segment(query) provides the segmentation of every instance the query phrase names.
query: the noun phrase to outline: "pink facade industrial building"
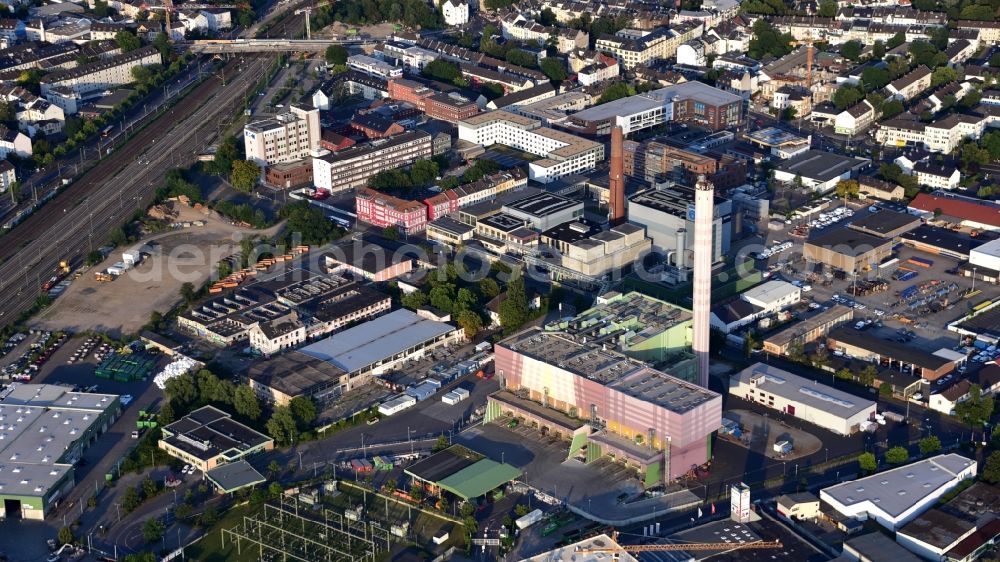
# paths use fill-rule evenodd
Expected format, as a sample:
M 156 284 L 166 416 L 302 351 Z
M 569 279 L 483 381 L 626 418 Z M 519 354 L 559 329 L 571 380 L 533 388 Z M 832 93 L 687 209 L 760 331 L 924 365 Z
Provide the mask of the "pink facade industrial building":
M 504 389 L 490 397 L 486 415 L 489 420 L 512 416 L 571 440 L 569 456 L 589 463 L 609 455 L 636 468 L 648 487 L 680 476 L 711 459 L 711 436 L 721 425 L 721 395 L 672 376 L 596 344 L 577 340 L 565 332 L 544 332 L 536 328 L 511 337 L 495 346 L 495 366 Z

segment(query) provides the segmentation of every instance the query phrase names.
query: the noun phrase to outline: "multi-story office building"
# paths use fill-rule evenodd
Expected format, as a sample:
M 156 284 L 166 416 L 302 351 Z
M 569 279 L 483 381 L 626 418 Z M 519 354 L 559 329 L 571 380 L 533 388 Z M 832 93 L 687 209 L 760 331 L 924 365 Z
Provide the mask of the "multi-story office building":
M 505 111 L 494 111 L 475 116 L 459 122 L 459 139 L 485 146 L 501 144 L 546 157 L 529 164 L 529 177 L 544 184 L 567 175 L 593 169 L 599 161 L 604 160 L 604 145 L 565 132 L 543 127 L 539 121 Z
M 403 76 L 403 68 L 394 66 L 382 60 L 365 55 L 353 55 L 348 57 L 347 62 L 348 68 L 369 75 L 387 80 Z
M 611 126 L 621 126 L 625 135 L 638 130 L 655 127 L 671 121 L 692 122 L 717 131 L 736 127 L 742 122 L 744 101 L 741 97 L 697 81 L 691 81 L 624 98 L 580 111 L 571 116 L 565 126 L 589 136 L 610 134 Z
M 410 131 L 390 138 L 378 140 L 365 145 L 358 145 L 335 153 L 313 158 L 313 176 L 316 187 L 334 191 L 361 187 L 365 186 L 369 178 L 382 171 L 396 169 L 408 166 L 421 159 L 430 159 L 433 155 L 432 135 L 422 131 Z
M 309 105 L 292 103 L 288 112 L 280 114 L 272 118 L 254 122 L 245 126 L 244 131 L 245 152 L 248 160 L 252 160 L 261 166 L 298 160 L 305 158 L 318 149 L 321 136 L 319 110 Z
M 140 66 L 144 66 L 161 63 L 162 59 L 159 50 L 153 46 L 147 46 L 112 58 L 80 66 L 74 69 L 58 71 L 43 77 L 40 82 L 41 94 L 45 95 L 53 88 L 64 87 L 80 94 L 85 94 L 135 82 L 131 69 Z

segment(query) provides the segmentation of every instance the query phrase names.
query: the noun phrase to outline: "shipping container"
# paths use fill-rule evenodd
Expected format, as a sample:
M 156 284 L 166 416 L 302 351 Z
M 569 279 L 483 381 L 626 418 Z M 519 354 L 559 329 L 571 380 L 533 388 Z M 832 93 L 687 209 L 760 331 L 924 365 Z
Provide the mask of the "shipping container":
M 906 261 L 910 264 L 915 265 L 919 267 L 925 268 L 929 268 L 933 265 L 933 261 L 928 259 L 917 257 L 911 257 Z
M 411 407 L 417 403 L 417 399 L 412 396 L 404 394 L 390 400 L 382 404 L 378 408 L 378 412 L 382 415 L 389 416 Z
M 438 390 L 438 386 L 425 382 L 420 384 L 406 389 L 404 393 L 412 397 L 418 401 L 422 401 L 430 397 Z

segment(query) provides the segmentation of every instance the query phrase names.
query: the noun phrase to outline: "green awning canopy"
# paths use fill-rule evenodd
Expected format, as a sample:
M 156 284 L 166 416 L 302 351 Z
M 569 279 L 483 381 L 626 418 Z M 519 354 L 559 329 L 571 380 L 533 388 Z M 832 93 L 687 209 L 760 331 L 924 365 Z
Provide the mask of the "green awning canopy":
M 484 459 L 449 476 L 437 483 L 442 488 L 465 500 L 469 500 L 483 495 L 521 476 L 522 471 L 508 464 L 502 464 L 489 459 Z

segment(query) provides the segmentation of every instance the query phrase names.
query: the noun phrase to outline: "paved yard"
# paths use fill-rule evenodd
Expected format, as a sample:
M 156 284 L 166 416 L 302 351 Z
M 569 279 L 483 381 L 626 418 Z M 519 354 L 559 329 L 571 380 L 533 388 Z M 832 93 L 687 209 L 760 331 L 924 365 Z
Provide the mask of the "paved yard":
M 822 440 L 806 430 L 790 426 L 784 421 L 746 410 L 737 409 L 725 412 L 723 416 L 738 422 L 744 429 L 744 440 L 741 444 L 747 447 L 754 452 L 770 458 L 788 461 L 795 460 L 814 454 L 822 448 Z M 782 455 L 775 452 L 773 447 L 775 443 L 786 440 L 793 444 L 793 450 L 790 454 Z

